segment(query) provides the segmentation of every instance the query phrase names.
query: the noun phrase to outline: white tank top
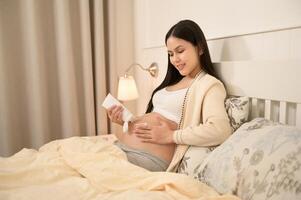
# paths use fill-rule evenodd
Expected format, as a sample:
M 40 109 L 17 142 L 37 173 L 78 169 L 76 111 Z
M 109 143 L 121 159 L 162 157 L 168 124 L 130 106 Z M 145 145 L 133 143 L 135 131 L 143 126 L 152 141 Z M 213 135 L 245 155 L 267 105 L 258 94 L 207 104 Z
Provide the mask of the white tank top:
M 182 111 L 182 107 L 186 93 L 188 88 L 186 88 L 174 91 L 167 91 L 166 88 L 160 89 L 162 90 L 157 91 L 153 97 L 153 105 L 154 107 L 153 112 L 156 112 L 160 114 L 166 118 L 175 122 L 179 124 L 181 117 Z

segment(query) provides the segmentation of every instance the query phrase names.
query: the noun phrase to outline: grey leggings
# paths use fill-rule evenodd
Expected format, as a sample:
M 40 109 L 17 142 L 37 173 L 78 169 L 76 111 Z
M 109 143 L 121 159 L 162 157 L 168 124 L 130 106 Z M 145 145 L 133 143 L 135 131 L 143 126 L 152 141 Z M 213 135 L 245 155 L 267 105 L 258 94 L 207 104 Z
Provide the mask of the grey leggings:
M 117 143 L 113 143 L 126 153 L 128 161 L 131 163 L 144 168 L 150 171 L 166 171 L 167 167 L 168 167 L 168 163 L 165 161 L 156 156 L 153 155 L 147 152 L 131 148 L 119 142 L 115 142 Z

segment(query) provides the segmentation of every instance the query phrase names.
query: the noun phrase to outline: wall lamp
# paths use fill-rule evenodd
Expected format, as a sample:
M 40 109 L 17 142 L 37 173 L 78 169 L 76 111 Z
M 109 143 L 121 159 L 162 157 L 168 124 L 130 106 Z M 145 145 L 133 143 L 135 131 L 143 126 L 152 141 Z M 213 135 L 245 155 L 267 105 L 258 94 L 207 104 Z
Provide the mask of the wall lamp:
M 133 100 L 138 98 L 138 93 L 136 84 L 134 79 L 133 76 L 129 75 L 129 72 L 132 68 L 137 66 L 143 70 L 149 72 L 149 74 L 153 77 L 157 77 L 159 69 L 158 68 L 158 64 L 154 62 L 149 66 L 150 67 L 145 68 L 141 65 L 138 63 L 134 63 L 129 66 L 126 70 L 124 76 L 120 77 L 119 76 L 118 91 L 117 98 L 122 101 L 128 101 Z

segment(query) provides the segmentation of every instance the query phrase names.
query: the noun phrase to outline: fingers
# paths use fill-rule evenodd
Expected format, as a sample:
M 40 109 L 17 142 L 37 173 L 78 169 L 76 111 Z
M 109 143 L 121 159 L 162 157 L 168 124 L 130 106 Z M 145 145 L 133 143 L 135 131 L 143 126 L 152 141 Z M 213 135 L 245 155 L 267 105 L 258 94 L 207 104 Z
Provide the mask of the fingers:
M 122 106 L 120 110 L 119 111 L 119 112 L 116 113 L 116 116 L 118 120 L 122 120 L 123 110 Z
M 136 130 L 140 130 L 138 131 L 142 130 L 140 131 L 145 130 L 151 130 L 151 127 L 146 123 L 138 123 L 137 124 L 136 123 L 134 127 L 135 129 Z
M 151 135 L 147 134 L 136 134 L 136 138 L 137 137 L 144 140 L 148 140 L 152 139 Z
M 115 105 L 111 107 L 108 110 L 108 115 L 109 117 L 113 122 L 120 121 L 122 120 L 123 108 L 122 106 Z
M 149 133 L 135 133 L 136 137 L 140 139 L 141 142 L 152 143 L 154 142 L 151 134 Z
M 152 142 L 153 138 L 152 137 L 151 129 L 150 128 L 147 124 L 148 123 L 139 123 L 141 124 L 136 124 L 134 129 L 133 132 L 136 136 L 137 137 L 143 142 L 150 142 L 148 143 Z
M 156 144 L 156 142 L 152 139 L 141 139 L 141 142 L 146 143 L 152 143 Z
M 152 131 L 153 131 L 151 126 L 150 126 L 146 123 L 138 123 L 140 124 L 135 124 L 134 127 L 133 132 L 136 136 L 136 137 L 140 139 L 141 142 L 150 143 L 155 143 L 155 141 L 152 134 L 153 134 Z
M 134 129 L 133 132 L 134 133 L 137 135 L 147 135 L 151 134 L 150 131 L 151 130 L 141 129 Z
M 150 134 L 150 130 L 151 130 L 149 126 L 148 127 L 147 123 L 138 123 L 140 124 L 135 124 L 134 126 L 133 133 L 135 133 L 137 135 L 141 135 L 145 134 L 143 135 L 148 134 L 148 135 Z

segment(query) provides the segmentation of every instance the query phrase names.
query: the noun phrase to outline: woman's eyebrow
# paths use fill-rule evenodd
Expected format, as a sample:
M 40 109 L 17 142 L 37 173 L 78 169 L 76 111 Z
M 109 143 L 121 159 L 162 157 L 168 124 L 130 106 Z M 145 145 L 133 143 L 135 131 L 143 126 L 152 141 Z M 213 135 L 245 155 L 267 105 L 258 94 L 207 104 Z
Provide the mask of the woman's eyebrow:
M 180 48 L 184 48 L 182 47 L 184 46 L 180 45 L 175 48 L 174 49 L 174 50 L 178 50 Z M 168 52 L 172 52 L 172 50 L 168 50 Z
M 184 48 L 182 47 L 184 46 L 180 45 L 178 46 L 173 50 L 176 50 L 180 48 Z

